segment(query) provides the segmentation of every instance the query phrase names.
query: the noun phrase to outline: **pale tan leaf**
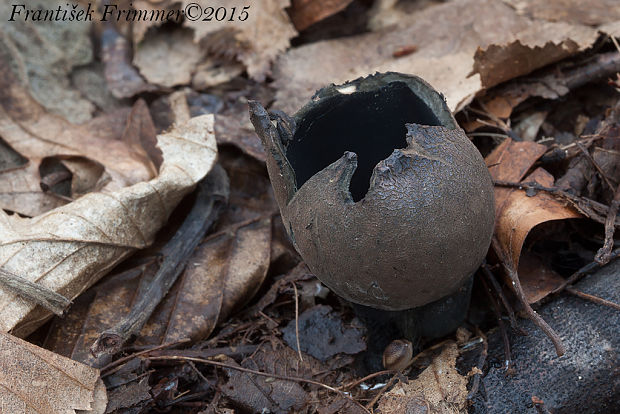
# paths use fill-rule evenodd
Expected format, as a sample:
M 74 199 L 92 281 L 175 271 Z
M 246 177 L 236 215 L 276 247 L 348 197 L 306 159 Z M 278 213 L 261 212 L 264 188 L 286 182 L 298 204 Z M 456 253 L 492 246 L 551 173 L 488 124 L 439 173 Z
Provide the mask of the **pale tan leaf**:
M 194 41 L 192 31 L 188 29 L 179 28 L 171 31 L 157 31 L 143 40 L 139 45 L 134 54 L 133 64 L 139 69 L 141 74 L 150 83 L 165 87 L 170 87 L 189 84 L 197 65 L 202 57 L 202 52 L 199 47 Z
M 564 23 L 542 22 L 519 14 L 510 6 L 495 0 L 456 0 L 429 7 L 417 12 L 398 14 L 392 25 L 371 33 L 313 43 L 292 49 L 282 56 L 274 66 L 275 87 L 277 91 L 274 107 L 293 113 L 307 102 L 316 90 L 331 83 L 339 83 L 372 73 L 392 71 L 418 75 L 444 94 L 450 108 L 458 112 L 484 86 L 478 73 L 472 73 L 476 52 L 479 48 L 506 51 L 487 58 L 485 66 L 503 69 L 502 80 L 523 74 L 581 51 L 593 44 L 599 34 L 595 28 Z M 401 56 L 398 51 L 411 47 L 414 52 Z M 490 69 L 481 71 L 485 77 L 494 76 Z M 519 54 L 516 58 L 509 53 L 518 48 Z M 511 57 L 519 60 L 519 64 L 511 61 Z
M 72 414 L 78 410 L 95 414 L 102 414 L 105 410 L 107 399 L 104 386 L 100 379 L 98 370 L 41 348 L 8 334 L 0 333 L 0 412 L 14 414 Z
M 130 141 L 124 139 L 125 120 L 130 119 L 130 109 L 122 109 L 94 119 L 85 124 L 75 125 L 58 116 L 49 113 L 16 81 L 7 61 L 0 59 L 0 87 L 3 98 L 0 102 L 0 135 L 11 148 L 30 162 L 23 166 L 0 172 L 0 207 L 30 216 L 38 215 L 66 202 L 41 192 L 39 168 L 43 159 L 53 157 L 62 158 L 85 157 L 104 167 L 106 176 L 104 190 L 112 191 L 153 178 L 155 174 L 151 160 L 145 159 L 143 149 L 139 148 Z M 143 102 L 137 101 L 136 108 L 148 111 Z
M 307 102 L 317 89 L 332 83 L 339 83 L 375 72 L 391 71 L 414 74 L 423 78 L 444 94 L 451 109 L 457 108 L 464 103 L 481 88 L 479 75 L 469 76 L 473 65 L 473 56 L 478 46 L 498 42 L 512 41 L 512 35 L 526 28 L 530 23 L 527 18 L 517 16 L 513 9 L 500 2 L 489 0 L 456 0 L 442 5 L 429 7 L 417 13 L 404 14 L 396 24 L 372 33 L 318 42 L 291 49 L 278 60 L 274 67 L 275 87 L 277 91 L 274 107 L 289 112 L 294 112 Z M 417 52 L 395 59 L 394 52 L 405 46 L 416 46 Z
M 199 9 L 204 12 L 208 8 L 218 9 L 222 8 L 227 10 L 228 16 L 220 22 L 214 17 L 209 21 L 202 21 L 209 16 L 205 15 L 194 21 L 186 18 L 185 25 L 194 29 L 196 41 L 204 42 L 211 51 L 225 55 L 232 55 L 246 66 L 249 76 L 262 82 L 270 70 L 271 63 L 278 55 L 289 47 L 291 38 L 297 34 L 287 14 L 284 9 L 290 6 L 290 0 L 265 0 L 258 3 L 251 3 L 239 0 L 183 0 L 183 6 L 188 14 L 187 5 L 196 4 L 202 7 L 193 9 L 195 13 L 199 13 Z M 248 20 L 239 20 L 239 17 L 244 18 L 244 6 L 249 6 L 246 10 Z M 233 21 L 229 21 L 233 7 L 235 11 Z
M 587 1 L 579 0 L 549 0 L 545 1 L 533 0 L 502 0 L 506 3 L 509 4 L 516 9 L 519 14 L 550 21 L 557 21 L 594 26 L 611 22 L 616 20 L 620 20 L 620 3 L 615 0 L 591 0 Z
M 157 231 L 166 221 L 176 205 L 212 167 L 216 156 L 216 146 L 213 131 L 213 115 L 203 115 L 158 136 L 158 145 L 164 160 L 157 177 L 147 182 L 143 182 L 111 192 L 103 193 L 91 193 L 71 203 L 31 219 L 23 219 L 15 215 L 9 216 L 0 210 L 0 263 L 3 269 L 54 290 L 69 298 L 74 298 L 108 271 L 117 263 L 137 249 L 141 249 L 151 244 Z M 0 331 L 12 331 L 18 335 L 24 335 L 32 331 L 48 317 L 49 313 L 0 288 Z
M 434 414 L 454 414 L 467 412 L 467 378 L 459 374 L 455 367 L 458 350 L 456 343 L 450 342 L 422 373 L 414 380 L 406 384 L 400 382 L 380 399 L 378 409 L 381 414 L 421 413 Z
M 76 24 L 67 24 L 61 21 L 49 22 L 38 24 L 26 19 L 24 10 L 11 22 L 6 22 L 12 13 L 13 5 L 9 2 L 0 2 L 0 15 L 4 16 L 5 22 L 0 28 L 0 59 L 10 62 L 17 75 L 18 82 L 29 90 L 36 100 L 51 112 L 62 116 L 71 122 L 84 122 L 90 119 L 96 107 L 91 102 L 83 98 L 78 90 L 71 85 L 70 74 L 73 67 L 87 64 L 93 59 L 93 47 L 89 34 L 91 25 L 87 22 Z M 48 1 L 37 0 L 28 2 L 26 8 L 30 10 L 42 9 L 47 10 L 67 7 L 65 1 L 57 0 Z

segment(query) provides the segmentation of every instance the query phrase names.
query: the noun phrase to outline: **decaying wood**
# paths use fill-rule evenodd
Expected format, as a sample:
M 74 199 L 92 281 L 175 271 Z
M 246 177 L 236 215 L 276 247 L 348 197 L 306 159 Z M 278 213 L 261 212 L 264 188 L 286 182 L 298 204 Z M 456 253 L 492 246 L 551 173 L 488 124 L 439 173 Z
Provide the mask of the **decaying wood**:
M 620 363 L 620 338 L 617 328 L 620 324 L 620 311 L 596 303 L 589 303 L 578 297 L 561 296 L 540 307 L 539 314 L 557 329 L 567 349 L 566 354 L 559 359 L 545 344 L 544 334 L 532 326 L 533 322 L 525 322 L 524 327 L 530 332 L 530 336 L 512 336 L 512 349 L 514 365 L 513 375 L 507 376 L 502 364 L 494 365 L 493 361 L 503 361 L 503 347 L 499 332 L 489 335 L 488 371 L 483 379 L 484 389 L 475 397 L 474 408 L 476 413 L 519 412 L 529 412 L 532 402 L 531 397 L 536 396 L 543 400 L 550 411 L 556 413 L 582 411 L 586 406 L 589 413 L 607 413 L 620 411 L 620 401 L 617 397 L 617 368 Z M 576 285 L 578 290 L 620 303 L 620 262 L 614 262 L 599 270 Z

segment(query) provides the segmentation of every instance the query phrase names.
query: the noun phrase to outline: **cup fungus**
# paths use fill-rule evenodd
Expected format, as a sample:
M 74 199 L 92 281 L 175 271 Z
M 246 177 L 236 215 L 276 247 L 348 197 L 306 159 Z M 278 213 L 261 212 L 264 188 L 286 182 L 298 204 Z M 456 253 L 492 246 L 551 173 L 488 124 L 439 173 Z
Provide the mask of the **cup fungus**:
M 461 304 L 454 316 L 460 322 L 464 318 L 463 300 L 454 300 L 453 295 L 460 290 L 466 292 L 465 310 L 469 302 L 471 276 L 483 259 L 490 243 L 494 225 L 493 184 L 481 155 L 457 124 L 442 96 L 421 78 L 395 73 L 370 75 L 338 86 L 332 85 L 318 91 L 308 104 L 291 118 L 276 110 L 270 114 L 257 102 L 250 102 L 251 120 L 267 151 L 267 167 L 284 224 L 298 252 L 317 277 L 336 293 L 349 301 L 376 309 L 396 311 L 421 307 L 430 314 L 445 311 L 445 298 Z

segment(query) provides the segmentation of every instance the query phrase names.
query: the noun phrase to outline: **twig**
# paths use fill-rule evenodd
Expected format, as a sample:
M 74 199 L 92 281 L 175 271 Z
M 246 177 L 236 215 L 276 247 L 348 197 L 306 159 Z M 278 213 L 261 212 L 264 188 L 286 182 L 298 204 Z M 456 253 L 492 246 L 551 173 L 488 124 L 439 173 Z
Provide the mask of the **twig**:
M 605 238 L 603 246 L 598 251 L 594 260 L 601 265 L 607 264 L 611 259 L 611 254 L 614 243 L 613 237 L 615 230 L 615 222 L 620 205 L 620 184 L 615 191 L 614 197 L 610 205 L 605 222 Z
M 13 273 L 3 269 L 0 266 L 0 285 L 23 298 L 47 309 L 57 315 L 62 315 L 67 308 L 71 303 L 71 301 L 53 290 L 36 283 L 30 281 Z
M 240 345 L 238 346 L 231 346 L 218 348 L 198 349 L 176 349 L 156 350 L 149 352 L 149 356 L 177 356 L 201 358 L 205 359 L 221 355 L 225 355 L 229 357 L 238 357 L 248 355 L 253 353 L 258 349 L 258 345 Z
M 504 307 L 508 314 L 511 325 L 511 327 L 521 335 L 527 336 L 528 334 L 525 330 L 518 325 L 515 315 L 514 311 L 511 306 L 503 292 L 501 287 L 498 282 L 491 270 L 489 266 L 485 259 L 481 267 L 486 280 L 490 283 L 492 288 L 500 299 Z
M 298 355 L 301 362 L 303 362 L 303 359 L 300 347 L 299 332 L 299 310 L 298 291 L 296 285 L 294 281 L 291 282 L 292 286 L 293 284 L 295 299 L 295 324 L 296 342 Z
M 366 412 L 370 414 L 370 412 L 358 402 L 338 389 L 314 380 L 298 377 L 294 377 L 258 371 L 221 362 L 198 358 L 175 356 L 162 356 L 158 357 L 147 357 L 151 360 L 171 360 L 192 361 L 223 368 L 231 369 L 255 375 L 287 381 L 305 383 L 318 386 L 320 387 L 336 393 L 360 406 Z
M 479 372 L 474 374 L 474 378 L 471 389 L 467 397 L 468 401 L 472 399 L 478 391 L 480 380 L 482 374 L 482 370 L 487 357 L 488 351 L 488 343 L 486 335 L 476 326 L 476 332 L 478 336 L 482 339 L 482 345 L 483 345 L 481 353 L 479 357 L 478 363 L 476 366 Z
M 565 348 L 558 335 L 544 320 L 539 314 L 532 309 L 526 298 L 519 280 L 518 275 L 510 258 L 503 254 L 503 252 L 496 237 L 493 237 L 492 242 L 493 249 L 500 260 L 512 284 L 515 293 L 528 316 L 551 340 L 558 356 L 562 356 L 565 352 Z
M 566 201 L 581 213 L 587 217 L 599 223 L 604 224 L 609 211 L 609 207 L 590 199 L 583 197 L 579 197 L 569 193 L 557 187 L 545 187 L 534 181 L 531 182 L 519 183 L 500 180 L 495 180 L 494 184 L 498 186 L 508 187 L 523 190 L 543 191 Z M 620 227 L 620 223 L 616 222 L 614 223 L 615 227 Z
M 610 301 L 604 299 L 597 296 L 585 293 L 575 289 L 571 287 L 568 287 L 564 290 L 574 295 L 593 302 L 599 304 L 610 307 L 617 310 L 620 310 L 620 305 Z
M 200 372 L 192 361 L 187 361 L 189 366 L 190 366 L 195 373 L 206 383 L 209 388 L 214 388 L 213 384 Z
M 374 378 L 380 376 L 392 373 L 394 372 L 391 370 L 382 370 L 384 371 L 379 371 L 368 375 L 360 379 L 358 379 L 349 383 L 341 385 L 338 389 L 343 390 L 349 389 L 358 385 L 366 381 Z
M 611 191 L 614 191 L 614 187 L 606 173 L 602 169 L 594 159 L 586 147 L 579 141 L 574 142 L 585 157 L 594 167 L 605 182 Z
M 118 352 L 126 341 L 133 335 L 138 333 L 184 269 L 187 261 L 195 248 L 201 240 L 208 229 L 219 215 L 220 207 L 227 198 L 228 188 L 228 180 L 222 167 L 216 166 L 208 176 L 199 183 L 195 202 L 190 212 L 177 232 L 162 250 L 164 258 L 158 271 L 146 290 L 125 318 L 116 326 L 102 333 L 91 347 L 91 353 L 97 357 Z
M 502 319 L 500 310 L 497 302 L 491 293 L 491 289 L 489 288 L 488 283 L 486 279 L 492 277 L 492 275 L 486 275 L 483 270 L 483 276 L 481 280 L 484 289 L 490 301 L 497 320 L 503 342 L 504 346 L 504 354 L 505 356 L 504 363 L 507 371 L 511 364 L 512 359 L 511 358 L 510 344 L 509 340 L 504 323 Z M 487 266 L 483 265 L 483 269 Z
M 135 353 L 118 359 L 99 369 L 101 373 L 109 370 L 127 361 L 142 355 L 166 348 L 182 344 L 191 341 L 186 338 L 179 341 L 163 344 L 141 351 Z M 108 374 L 102 374 L 102 377 L 106 375 Z
M 568 278 L 559 286 L 552 291 L 551 294 L 556 294 L 564 290 L 570 285 L 574 284 L 584 276 L 602 267 L 603 266 L 598 263 L 594 261 L 579 269 Z M 616 259 L 620 254 L 620 247 L 611 252 L 610 257 L 610 261 Z
M 382 387 L 372 400 L 365 407 L 369 410 L 371 410 L 381 397 L 388 389 L 388 388 L 392 386 L 397 378 L 398 378 L 398 374 L 394 374 L 386 384 L 384 387 Z

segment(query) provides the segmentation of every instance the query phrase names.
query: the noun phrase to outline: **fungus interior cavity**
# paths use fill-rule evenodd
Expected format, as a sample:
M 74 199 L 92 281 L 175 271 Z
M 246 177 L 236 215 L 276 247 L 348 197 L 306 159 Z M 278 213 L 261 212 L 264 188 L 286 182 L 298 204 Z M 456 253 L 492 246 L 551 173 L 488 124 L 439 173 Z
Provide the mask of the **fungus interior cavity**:
M 372 91 L 357 92 L 349 94 L 341 94 L 319 101 L 311 111 L 298 123 L 294 138 L 287 148 L 287 157 L 295 171 L 298 188 L 302 186 L 309 178 L 343 156 L 345 151 L 355 152 L 358 157 L 358 166 L 351 180 L 350 192 L 354 201 L 362 200 L 368 191 L 373 170 L 377 163 L 386 158 L 396 149 L 406 148 L 406 123 L 436 126 L 442 125 L 430 108 L 403 82 L 393 82 L 385 86 Z

